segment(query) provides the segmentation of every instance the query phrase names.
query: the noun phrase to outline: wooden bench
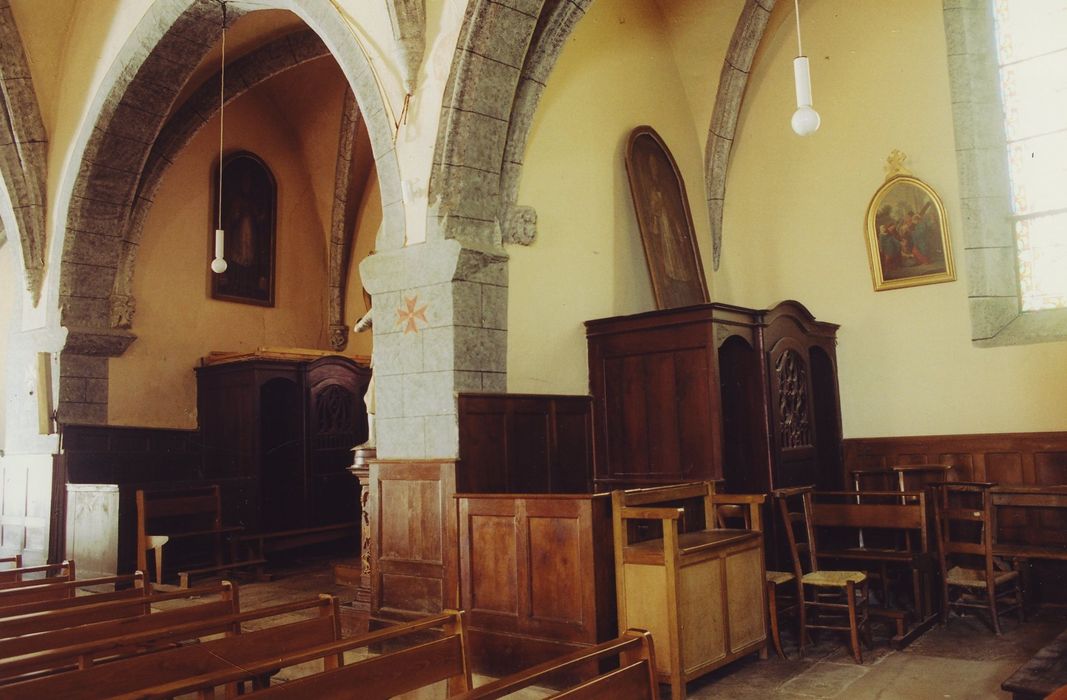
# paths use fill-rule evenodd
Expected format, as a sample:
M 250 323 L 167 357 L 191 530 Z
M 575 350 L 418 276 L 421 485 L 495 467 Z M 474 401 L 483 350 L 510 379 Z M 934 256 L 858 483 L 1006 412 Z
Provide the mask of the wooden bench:
M 547 697 L 571 700 L 610 698 L 624 700 L 659 700 L 654 649 L 652 637 L 646 630 L 629 629 L 616 639 L 570 654 L 487 684 L 460 696 L 464 700 L 495 700 L 582 666 L 617 657 L 619 661 L 618 668 L 600 674 L 569 688 L 562 689 Z
M 0 572 L 0 591 L 23 587 L 70 580 L 75 579 L 75 566 L 73 561 L 64 561 L 57 564 L 48 564 L 10 569 Z M 41 574 L 41 576 L 31 576 L 34 574 Z
M 201 596 L 218 595 L 219 600 L 137 616 L 82 625 L 9 639 L 0 640 L 0 682 L 8 682 L 30 674 L 73 667 L 86 668 L 99 659 L 137 654 L 207 635 L 233 632 L 233 623 L 230 618 L 239 612 L 238 588 L 227 581 L 219 585 L 192 590 L 193 594 Z
M 157 584 L 163 581 L 163 552 L 166 545 L 174 541 L 194 539 L 208 540 L 212 543 L 213 565 L 196 572 L 223 571 L 224 541 L 226 536 L 243 530 L 242 526 L 224 526 L 222 520 L 221 495 L 217 485 L 203 487 L 169 490 L 151 490 L 139 489 L 136 493 L 137 517 L 137 565 L 139 570 L 147 571 L 147 551 L 153 550 Z
M 252 668 L 256 669 L 232 682 L 251 680 L 260 686 L 269 682 L 270 667 L 279 667 L 277 659 L 306 648 L 324 645 L 340 639 L 341 633 L 337 599 L 321 594 L 318 598 L 273 606 L 245 612 L 230 618 L 229 622 L 237 621 L 237 634 L 223 638 L 113 661 L 109 663 L 4 686 L 0 692 L 8 700 L 36 700 L 47 697 L 81 700 L 129 695 L 151 695 L 151 689 L 164 685 L 180 689 L 173 694 L 201 689 L 210 690 L 218 673 L 232 673 L 235 669 Z M 261 623 L 273 616 L 311 613 L 310 619 L 274 625 L 252 631 L 240 631 L 240 625 L 249 622 Z M 337 665 L 337 656 L 326 656 L 323 663 L 329 668 Z M 235 687 L 228 687 L 231 695 Z
M 21 554 L 17 554 L 13 555 L 0 557 L 0 565 L 7 564 L 13 565 L 9 568 L 0 569 L 0 581 L 10 580 L 8 576 L 12 573 L 12 569 L 18 569 L 23 566 Z
M 407 636 L 409 645 L 402 649 L 384 653 L 249 694 L 251 698 L 291 698 L 324 700 L 330 698 L 384 698 L 419 689 L 440 681 L 448 681 L 448 698 L 472 689 L 467 639 L 461 612 L 450 611 L 445 613 L 394 626 L 365 635 L 302 649 L 260 662 L 251 662 L 231 669 L 141 690 L 118 698 L 161 698 L 194 691 L 211 696 L 207 689 L 253 677 L 284 667 L 340 656 L 346 652 L 374 645 L 394 644 Z M 434 640 L 425 641 L 424 637 L 443 627 Z
M 1021 666 L 1007 679 L 1001 685 L 1002 689 L 1012 693 L 1013 700 L 1040 700 L 1067 684 L 1067 629 L 1049 644 L 1038 651 L 1031 659 Z
M 142 578 L 139 574 L 76 580 L 63 580 L 11 589 L 0 590 L 0 616 L 21 614 L 70 605 L 76 605 L 81 603 L 64 601 L 75 601 L 78 597 L 78 590 L 96 586 L 115 585 L 138 585 L 137 581 Z M 127 594 L 121 590 L 102 592 L 94 595 L 105 596 L 105 599 L 122 597 Z
M 896 633 L 891 640 L 896 649 L 906 646 L 937 622 L 929 576 L 934 568 L 928 534 L 926 494 L 922 491 L 858 491 L 814 492 L 813 514 L 815 526 L 821 531 L 833 529 L 855 539 L 853 543 L 819 544 L 818 559 L 850 563 L 862 570 L 869 571 L 877 566 L 882 585 L 882 608 L 870 608 L 871 614 L 892 620 L 896 626 Z M 890 565 L 908 569 L 915 609 L 916 623 L 908 628 L 908 615 L 902 610 L 888 607 L 888 592 L 887 569 Z
M 95 595 L 80 596 L 72 600 L 81 601 L 80 605 L 0 618 L 0 644 L 4 638 L 41 633 L 95 623 L 151 614 L 153 607 L 160 603 L 189 597 L 191 592 L 187 589 L 144 595 L 148 588 L 122 590 L 125 598 L 101 600 Z M 224 590 L 217 587 L 205 587 L 198 590 L 209 595 Z M 136 592 L 140 595 L 129 595 Z

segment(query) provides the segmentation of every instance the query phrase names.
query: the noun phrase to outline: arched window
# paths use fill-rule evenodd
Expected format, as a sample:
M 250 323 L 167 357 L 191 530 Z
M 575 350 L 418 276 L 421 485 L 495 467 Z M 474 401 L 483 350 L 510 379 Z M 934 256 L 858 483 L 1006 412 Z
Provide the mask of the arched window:
M 1067 178 L 1067 35 L 1067 0 L 943 0 L 962 212 L 962 231 L 973 341 L 984 346 L 1030 343 L 1067 338 L 1067 193 L 1062 184 Z

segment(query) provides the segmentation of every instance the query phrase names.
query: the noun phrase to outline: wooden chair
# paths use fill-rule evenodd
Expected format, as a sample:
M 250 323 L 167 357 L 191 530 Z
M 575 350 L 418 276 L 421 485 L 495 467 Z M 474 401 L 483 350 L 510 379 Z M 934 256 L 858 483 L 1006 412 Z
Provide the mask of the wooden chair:
M 782 519 L 790 550 L 795 576 L 801 583 L 799 653 L 803 656 L 808 629 L 820 629 L 849 632 L 851 654 L 857 663 L 862 663 L 862 652 L 860 648 L 860 637 L 869 642 L 868 581 L 865 573 L 858 571 L 822 570 L 819 566 L 813 511 L 812 486 L 777 489 L 774 494 Z M 837 621 L 838 618 L 847 618 L 847 624 Z
M 618 620 L 619 629 L 637 628 L 650 630 L 655 639 L 658 652 L 656 659 L 659 682 L 670 683 L 674 698 L 685 698 L 685 683 L 753 651 L 766 655 L 766 620 L 764 608 L 763 533 L 755 531 L 714 529 L 717 517 L 714 499 L 714 484 L 708 481 L 659 487 L 612 492 Z M 662 536 L 640 541 L 632 540 L 631 525 L 650 524 L 661 528 Z M 686 532 L 681 525 L 688 520 L 699 522 L 702 514 L 706 529 Z M 687 515 L 686 507 L 696 501 L 701 509 Z
M 227 566 L 223 563 L 225 538 L 228 534 L 243 531 L 241 526 L 223 526 L 220 491 L 217 485 L 210 486 L 175 490 L 148 490 L 138 489 L 136 493 L 137 515 L 137 565 L 140 570 L 147 571 L 147 551 L 153 551 L 157 583 L 163 583 L 163 552 L 166 545 L 173 541 L 195 539 L 210 541 L 213 565 L 196 571 L 223 571 Z M 188 576 L 182 581 L 188 584 Z
M 799 583 L 793 573 L 780 571 L 766 570 L 765 575 L 765 585 L 768 623 L 771 639 L 776 652 L 783 660 L 788 658 L 781 644 L 779 625 L 779 616 L 798 616 L 801 589 Z M 714 501 L 716 512 L 716 525 L 721 529 L 736 527 L 764 532 L 761 507 L 767 497 L 762 494 L 714 494 Z M 782 594 L 787 585 L 794 595 Z
M 992 502 L 989 490 L 996 484 L 984 482 L 956 482 L 937 485 L 936 519 L 942 592 L 942 621 L 946 622 L 950 610 L 982 609 L 989 611 L 993 632 L 1000 634 L 999 614 L 1017 609 L 1020 622 L 1024 620 L 1023 597 L 1018 570 L 1008 570 L 995 559 L 993 553 Z M 1006 606 L 997 603 L 1006 599 Z
M 22 568 L 22 557 L 20 553 L 13 555 L 0 557 L 0 565 L 11 565 L 0 570 L 0 581 L 14 580 L 16 577 L 12 570 Z

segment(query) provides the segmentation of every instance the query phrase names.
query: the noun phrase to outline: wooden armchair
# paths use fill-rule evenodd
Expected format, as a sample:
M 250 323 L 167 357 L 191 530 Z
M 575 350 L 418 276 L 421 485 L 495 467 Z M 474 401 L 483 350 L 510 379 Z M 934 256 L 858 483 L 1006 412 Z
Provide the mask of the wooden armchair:
M 937 488 L 936 505 L 936 521 L 939 544 L 939 562 L 942 585 L 942 621 L 946 623 L 949 610 L 970 609 L 983 609 L 989 611 L 993 630 L 997 635 L 1001 634 L 998 615 L 1016 608 L 1020 621 L 1024 621 L 1023 598 L 1018 571 L 1006 570 L 993 557 L 992 504 L 990 493 L 994 483 L 956 482 L 940 484 Z M 1005 600 L 1006 605 L 997 607 L 1000 600 Z
M 787 537 L 795 574 L 801 585 L 799 653 L 803 655 L 808 630 L 817 629 L 849 632 L 851 654 L 857 663 L 862 663 L 861 636 L 869 643 L 868 582 L 866 573 L 858 571 L 824 570 L 819 568 L 813 509 L 813 486 L 778 489 L 774 493 Z
M 717 516 L 712 482 L 699 482 L 687 484 L 612 492 L 618 617 L 619 629 L 642 628 L 651 632 L 656 644 L 656 668 L 659 681 L 670 684 L 674 698 L 685 698 L 685 683 L 755 650 L 765 655 L 766 636 L 763 587 L 764 578 L 762 533 L 748 529 L 714 529 Z M 631 532 L 634 521 L 654 521 L 662 530 L 662 536 L 640 541 Z M 684 521 L 698 521 L 701 514 L 708 528 L 685 532 Z M 686 510 L 695 500 L 701 508 L 687 514 Z

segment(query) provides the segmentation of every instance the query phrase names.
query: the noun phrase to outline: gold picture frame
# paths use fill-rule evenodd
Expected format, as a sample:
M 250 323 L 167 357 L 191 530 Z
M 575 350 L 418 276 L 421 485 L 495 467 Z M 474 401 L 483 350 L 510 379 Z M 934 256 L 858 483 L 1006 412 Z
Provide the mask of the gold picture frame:
M 866 219 L 867 246 L 874 290 L 879 291 L 954 281 L 956 277 L 945 210 L 939 195 L 928 185 L 902 168 L 903 154 L 899 154 L 896 161 L 890 156 L 890 174 L 886 181 L 875 193 L 868 207 Z

